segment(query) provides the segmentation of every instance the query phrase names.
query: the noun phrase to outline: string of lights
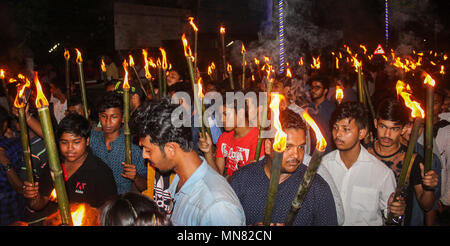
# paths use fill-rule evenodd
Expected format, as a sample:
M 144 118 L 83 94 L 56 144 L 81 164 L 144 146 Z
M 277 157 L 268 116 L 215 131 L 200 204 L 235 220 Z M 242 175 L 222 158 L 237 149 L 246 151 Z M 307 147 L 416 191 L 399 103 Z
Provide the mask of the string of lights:
M 388 47 L 389 37 L 389 15 L 388 0 L 385 0 L 385 29 L 386 47 Z
M 284 0 L 280 0 L 279 3 L 279 35 L 280 55 L 279 53 L 280 59 L 280 74 L 282 74 L 284 73 L 285 65 L 285 58 L 284 39 Z

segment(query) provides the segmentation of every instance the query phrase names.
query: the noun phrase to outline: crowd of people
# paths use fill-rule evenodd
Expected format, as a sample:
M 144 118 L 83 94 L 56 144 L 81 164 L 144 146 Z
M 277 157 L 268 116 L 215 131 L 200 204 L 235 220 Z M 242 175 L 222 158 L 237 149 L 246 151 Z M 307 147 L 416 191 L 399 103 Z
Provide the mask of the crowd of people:
M 171 68 L 167 76 L 167 97 L 158 94 L 158 83 L 152 82 L 157 97 L 153 98 L 146 83 L 143 90 L 136 79 L 131 78 L 130 125 L 133 142 L 131 146 L 131 163 L 125 162 L 125 139 L 123 127 L 123 83 L 113 62 L 108 58 L 108 70 L 104 90 L 94 98 L 89 98 L 89 120 L 84 117 L 82 99 L 75 88 L 69 96 L 61 76 L 54 76 L 43 83 L 44 92 L 49 99 L 56 142 L 58 147 L 68 198 L 71 205 L 86 204 L 87 208 L 83 225 L 162 226 L 228 226 L 263 225 L 274 154 L 273 138 L 264 138 L 258 151 L 258 140 L 263 129 L 258 116 L 255 125 L 250 124 L 252 110 L 259 112 L 264 108 L 246 101 L 243 105 L 226 100 L 230 92 L 243 94 L 265 92 L 270 80 L 248 71 L 246 88 L 240 83 L 242 75 L 235 73 L 235 89 L 231 90 L 228 76 L 204 76 L 203 93 L 216 92 L 223 98 L 218 119 L 207 115 L 208 131 L 204 135 L 200 127 L 173 124 L 173 116 L 183 105 L 192 123 L 197 116 L 191 84 L 187 76 Z M 410 111 L 395 93 L 395 84 L 400 76 L 382 66 L 365 71 L 369 97 L 375 106 L 375 116 L 357 99 L 356 74 L 353 70 L 329 73 L 311 70 L 295 70 L 293 79 L 275 74 L 271 87 L 271 93 L 283 94 L 284 99 L 280 106 L 281 127 L 287 136 L 281 164 L 281 172 L 271 221 L 271 225 L 284 225 L 293 200 L 315 150 L 316 136 L 303 117 L 302 112 L 306 110 L 316 122 L 328 144 L 316 175 L 293 224 L 297 226 L 380 226 L 386 224 L 390 213 L 394 215 L 399 226 L 450 225 L 450 178 L 448 166 L 450 162 L 450 91 L 445 79 L 436 78 L 440 86 L 434 90 L 434 156 L 431 170 L 425 172 L 423 125 L 416 145 L 406 188 L 400 195 L 394 197 L 413 125 Z M 19 131 L 16 108 L 0 107 L 0 225 L 60 225 L 58 206 L 52 192 L 55 188 L 49 166 L 49 160 L 37 111 L 31 98 L 26 108 L 26 120 L 30 142 L 34 183 L 27 182 Z M 411 78 L 410 82 L 417 100 L 425 106 L 425 97 L 418 78 Z M 12 103 L 17 93 L 17 86 L 8 83 L 5 96 Z M 344 87 L 344 98 L 342 104 L 335 101 L 336 84 Z M 179 91 L 191 96 L 191 101 L 177 97 Z

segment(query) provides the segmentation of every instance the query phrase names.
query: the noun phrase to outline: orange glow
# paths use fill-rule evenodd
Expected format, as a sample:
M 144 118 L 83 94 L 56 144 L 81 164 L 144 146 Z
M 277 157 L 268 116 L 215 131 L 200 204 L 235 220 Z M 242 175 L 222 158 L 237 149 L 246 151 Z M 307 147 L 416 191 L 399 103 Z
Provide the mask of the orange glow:
M 57 196 L 55 188 L 52 190 L 50 197 L 49 196 L 49 200 L 52 202 L 56 202 L 57 198 Z
M 445 74 L 445 69 L 444 65 L 441 65 L 440 75 L 441 74 L 445 75 L 443 74 Z
M 35 71 L 34 74 L 34 81 L 36 89 L 36 101 L 35 99 L 36 106 L 37 108 L 48 107 L 49 104 L 42 90 L 42 88 L 40 82 L 38 78 L 38 72 Z
M 445 53 L 443 56 L 443 60 L 445 61 L 449 58 L 448 57 Z
M 127 69 L 128 65 L 126 59 L 125 59 L 123 63 L 123 67 L 125 72 L 123 84 L 123 89 L 129 89 L 130 87 L 128 80 L 128 71 Z
M 76 226 L 81 226 L 83 221 L 83 219 L 85 212 L 85 206 L 84 204 L 80 204 L 80 205 L 76 211 L 72 213 L 71 214 L 72 219 L 73 221 L 73 225 Z
M 26 79 L 24 78 L 26 77 L 22 74 L 18 74 L 18 78 L 22 80 Z
M 197 85 L 198 85 L 198 97 L 202 100 L 204 97 L 203 92 L 202 85 L 201 81 L 202 83 L 202 79 L 203 78 L 199 77 Z
M 232 67 L 228 62 L 227 64 L 227 72 L 230 73 L 232 72 Z
M 336 59 L 336 69 L 339 69 L 339 61 L 338 57 L 334 58 Z
M 292 78 L 292 73 L 290 68 L 287 68 L 286 73 L 286 77 L 291 78 Z
M 255 80 L 255 76 L 252 74 L 251 78 L 254 83 Z
M 77 53 L 77 55 L 76 62 L 79 63 L 83 62 L 82 55 L 81 57 L 81 52 L 77 49 L 75 47 L 75 49 Z
M 276 128 L 276 132 L 273 145 L 274 150 L 278 152 L 282 152 L 286 149 L 286 145 L 287 133 L 283 132 L 281 127 L 281 123 L 279 119 L 280 113 L 279 107 L 281 100 L 285 98 L 281 95 L 282 94 L 277 93 L 272 94 L 273 97 L 269 107 L 273 110 L 274 116 L 274 127 Z
M 300 57 L 299 63 L 298 61 L 299 66 L 303 66 L 304 65 L 303 58 L 304 57 Z
M 221 35 L 225 34 L 226 30 L 224 26 L 221 26 L 220 29 L 220 34 L 223 34 Z
M 0 69 L 0 79 L 4 79 L 5 77 L 5 71 L 2 69 Z
M 241 54 L 242 54 L 246 53 L 246 49 L 245 48 L 244 43 L 241 43 Z
M 199 31 L 198 30 L 198 29 L 194 22 L 193 23 L 194 17 L 188 17 L 189 23 L 191 25 L 195 32 Z
M 168 66 L 166 52 L 163 48 L 160 47 L 159 50 L 161 51 L 162 57 L 162 68 L 165 70 L 167 70 Z
M 358 72 L 358 68 L 359 69 L 361 68 L 362 70 L 362 61 L 358 61 L 356 57 L 357 56 L 353 57 L 352 56 L 353 62 L 353 64 L 355 68 L 355 71 Z
M 148 55 L 147 50 L 143 49 L 142 48 L 142 53 L 144 57 L 144 61 L 145 63 L 144 67 L 145 71 L 145 76 L 147 79 L 151 79 L 151 73 L 149 71 L 149 62 L 147 56 L 148 58 Z
M 270 62 L 270 58 L 266 56 L 264 58 L 265 63 L 269 63 Z
M 321 132 L 319 128 L 316 124 L 315 122 L 307 112 L 308 111 L 304 110 L 302 115 L 306 122 L 310 125 L 314 132 L 316 136 L 316 139 L 318 139 L 316 146 L 316 149 L 321 152 L 323 152 L 325 149 L 327 145 L 327 143 Z
M 103 59 L 101 59 L 101 70 L 104 72 L 106 72 L 106 66 Z
M 260 61 L 256 58 L 254 58 L 255 64 L 258 65 L 260 64 Z
M 67 62 L 70 58 L 70 54 L 68 50 L 66 49 L 65 48 L 64 57 Z
M 410 87 L 409 84 L 405 84 L 404 82 L 399 80 L 396 85 L 397 95 L 401 95 L 401 96 L 404 100 L 407 107 L 411 109 L 411 116 L 414 118 L 420 117 L 423 118 L 425 117 L 424 111 L 421 107 L 419 103 L 411 100 L 411 94 L 407 91 L 410 91 Z
M 14 107 L 18 108 L 22 108 L 25 107 L 25 104 L 23 96 L 24 91 L 26 87 L 24 84 L 20 90 L 16 95 L 14 102 Z M 20 100 L 21 99 L 23 100 Z
M 316 69 L 320 69 L 320 64 L 321 66 L 320 61 L 320 56 L 316 58 L 313 57 L 313 64 L 311 64 L 311 68 Z
M 131 54 L 129 56 L 129 65 L 132 67 L 134 67 L 135 63 L 134 64 L 134 60 Z
M 14 83 L 18 81 L 14 78 L 10 78 L 9 81 L 9 83 Z
M 382 56 L 387 63 L 388 59 L 385 55 L 382 55 Z
M 363 45 L 361 43 L 360 48 L 362 48 L 364 50 L 364 54 L 366 54 L 367 50 L 367 48 Z
M 339 103 L 343 100 L 344 96 L 343 90 L 341 86 L 337 85 L 336 88 L 336 99 Z
M 436 66 L 436 63 L 432 61 L 429 62 L 434 66 Z
M 148 60 L 150 66 L 153 66 L 151 67 L 156 68 L 157 66 L 158 65 L 154 62 L 153 58 L 150 57 Z
M 429 75 L 427 73 L 426 79 L 425 77 L 424 84 L 432 85 L 430 86 L 434 87 L 435 85 L 435 80 L 433 80 L 433 78 Z
M 182 39 L 184 50 L 185 56 L 187 57 L 191 57 L 189 58 L 193 59 L 192 55 L 192 51 L 191 50 L 188 42 L 184 33 L 182 35 Z

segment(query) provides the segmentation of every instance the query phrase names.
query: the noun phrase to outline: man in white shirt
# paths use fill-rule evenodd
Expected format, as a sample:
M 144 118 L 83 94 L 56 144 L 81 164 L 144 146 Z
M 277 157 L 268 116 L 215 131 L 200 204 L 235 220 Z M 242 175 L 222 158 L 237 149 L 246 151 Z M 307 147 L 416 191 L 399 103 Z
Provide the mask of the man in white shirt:
M 369 153 L 360 143 L 367 133 L 368 119 L 367 113 L 361 103 L 357 102 L 344 102 L 333 112 L 331 120 L 333 141 L 336 145 L 337 149 L 329 153 L 323 157 L 320 168 L 326 168 L 334 181 L 336 186 L 339 191 L 343 205 L 345 218 L 344 225 L 353 226 L 379 226 L 383 225 L 383 214 L 385 218 L 390 211 L 396 216 L 403 216 L 405 209 L 405 203 L 402 197 L 398 197 L 399 202 L 393 202 L 393 196 L 395 191 L 396 185 L 394 174 L 391 170 L 374 156 Z

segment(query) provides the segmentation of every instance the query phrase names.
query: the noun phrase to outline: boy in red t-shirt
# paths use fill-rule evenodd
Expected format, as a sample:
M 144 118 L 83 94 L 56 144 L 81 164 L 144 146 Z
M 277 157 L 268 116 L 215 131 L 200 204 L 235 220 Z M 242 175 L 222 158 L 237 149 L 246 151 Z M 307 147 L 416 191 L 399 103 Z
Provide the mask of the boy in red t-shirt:
M 218 171 L 221 175 L 230 176 L 241 167 L 246 165 L 254 161 L 259 132 L 259 128 L 249 126 L 248 102 L 245 103 L 245 107 L 239 108 L 235 100 L 234 103 L 228 105 L 224 103 L 222 107 L 222 119 L 225 132 L 220 136 L 216 145 L 216 153 L 215 157 L 211 149 L 212 143 L 209 135 L 207 133 L 207 139 L 205 139 L 200 136 L 199 143 L 199 149 L 205 153 L 205 158 L 210 165 Z M 245 110 L 245 120 L 238 120 L 238 116 L 242 115 L 241 111 Z M 264 156 L 264 145 L 261 146 L 260 157 Z

